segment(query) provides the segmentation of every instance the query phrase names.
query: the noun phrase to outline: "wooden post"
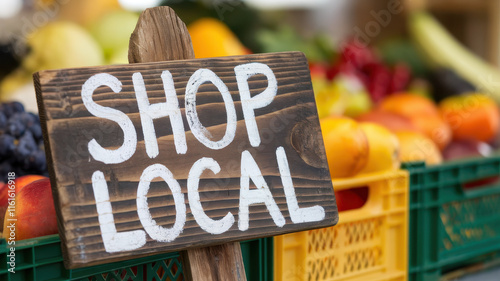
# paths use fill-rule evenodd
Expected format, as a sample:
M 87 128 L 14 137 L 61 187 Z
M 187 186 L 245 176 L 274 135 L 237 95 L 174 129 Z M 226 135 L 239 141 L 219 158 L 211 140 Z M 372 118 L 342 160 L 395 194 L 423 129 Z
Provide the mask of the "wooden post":
M 141 15 L 129 42 L 129 63 L 141 63 L 174 60 L 193 59 L 195 58 L 190 36 L 185 24 L 175 13 L 170 7 L 162 6 L 145 10 Z M 246 277 L 241 253 L 240 242 L 235 242 L 214 246 L 189 250 L 181 252 L 181 257 L 183 261 L 183 266 L 184 276 L 186 280 L 200 281 L 246 281 Z

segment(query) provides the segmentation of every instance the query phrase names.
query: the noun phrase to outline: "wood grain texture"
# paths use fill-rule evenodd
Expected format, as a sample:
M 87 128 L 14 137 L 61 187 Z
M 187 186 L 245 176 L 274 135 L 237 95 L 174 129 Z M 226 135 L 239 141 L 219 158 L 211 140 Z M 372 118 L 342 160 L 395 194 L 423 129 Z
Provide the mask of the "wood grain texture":
M 60 222 L 60 231 L 71 268 L 86 266 L 157 253 L 224 243 L 330 226 L 337 222 L 338 215 L 327 163 L 306 59 L 301 52 L 289 52 L 232 57 L 72 69 L 42 71 L 34 75 L 42 125 L 44 129 L 50 174 Z M 142 229 L 136 210 L 136 195 L 139 178 L 146 167 L 159 162 L 170 169 L 185 193 L 188 173 L 194 162 L 203 157 L 211 157 L 220 163 L 221 171 L 217 176 L 210 172 L 203 173 L 200 182 L 200 198 L 207 215 L 214 219 L 221 219 L 228 211 L 238 218 L 241 152 L 248 149 L 256 161 L 286 221 L 286 225 L 281 228 L 275 225 L 266 207 L 262 204 L 250 206 L 250 228 L 243 232 L 239 230 L 236 222 L 225 234 L 211 235 L 200 229 L 190 212 L 187 199 L 187 221 L 181 235 L 172 243 L 161 243 L 148 238 L 147 244 L 138 250 L 131 252 L 105 253 L 101 237 L 91 180 L 92 173 L 99 169 L 106 176 L 117 232 Z M 134 72 L 142 72 L 151 103 L 165 101 L 160 74 L 165 69 L 172 73 L 180 105 L 184 108 L 184 93 L 186 84 L 191 74 L 199 68 L 209 68 L 219 76 L 229 89 L 236 108 L 237 120 L 236 137 L 230 145 L 220 150 L 211 150 L 200 144 L 190 131 L 183 111 L 183 119 L 188 149 L 186 154 L 178 155 L 175 151 L 169 117 L 155 120 L 160 154 L 152 160 L 146 153 L 131 77 Z M 120 147 L 123 141 L 123 133 L 116 123 L 92 116 L 82 103 L 81 86 L 88 78 L 97 73 L 108 73 L 120 79 L 123 85 L 122 91 L 117 94 L 102 86 L 92 94 L 98 104 L 119 109 L 133 120 L 139 140 L 135 154 L 126 162 L 119 164 L 105 164 L 90 157 L 87 146 L 90 140 L 95 138 L 99 144 L 110 149 Z M 242 112 L 239 94 L 233 70 L 235 66 L 249 62 L 259 62 L 268 65 L 273 71 L 278 81 L 278 92 L 272 103 L 255 111 L 256 118 L 262 142 L 256 149 L 250 145 Z M 293 182 L 300 207 L 323 206 L 327 218 L 317 223 L 293 224 L 290 219 L 276 158 L 276 148 L 285 147 Z M 223 136 L 226 126 L 226 115 L 222 99 L 212 84 L 202 84 L 197 94 L 197 110 L 201 121 L 216 140 Z M 147 200 L 153 218 L 160 226 L 169 227 L 174 223 L 175 213 L 171 192 L 165 183 L 156 178 L 151 185 Z M 258 94 L 268 86 L 264 75 L 256 75 L 248 80 L 252 95 Z
M 190 36 L 184 23 L 180 20 L 172 9 L 168 7 L 157 7 L 153 9 L 148 9 L 141 14 L 139 21 L 130 39 L 129 58 L 129 63 L 139 63 L 185 59 L 194 59 L 194 51 L 191 43 Z M 216 281 L 231 280 L 246 281 L 246 276 L 239 242 L 233 242 L 220 245 L 198 248 L 189 249 L 181 252 L 181 256 L 183 263 L 184 278 L 188 281 Z
M 183 268 L 184 275 L 187 280 L 214 281 L 230 280 L 233 281 L 246 281 L 246 277 L 245 273 L 240 244 L 237 242 L 233 243 L 228 243 L 214 246 L 195 249 L 184 252 L 181 256 L 183 265 L 190 265 Z
M 175 13 L 170 7 L 164 6 L 148 9 L 146 9 L 142 14 L 131 37 L 129 45 L 129 63 L 141 63 L 174 60 L 194 59 L 194 53 L 191 42 L 190 36 L 184 23 Z

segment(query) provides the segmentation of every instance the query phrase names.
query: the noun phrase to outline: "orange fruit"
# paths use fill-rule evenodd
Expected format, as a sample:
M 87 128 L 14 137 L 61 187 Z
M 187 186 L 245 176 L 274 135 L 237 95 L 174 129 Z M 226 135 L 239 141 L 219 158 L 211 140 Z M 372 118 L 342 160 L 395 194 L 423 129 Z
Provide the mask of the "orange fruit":
M 243 45 L 232 31 L 222 22 L 213 18 L 201 18 L 192 23 L 188 26 L 188 30 L 191 37 L 193 47 L 196 58 L 203 58 L 227 56 L 241 55 L 245 55 L 250 53 L 248 49 L 243 46 Z
M 440 151 L 436 144 L 432 140 L 426 136 L 420 133 L 408 131 L 402 131 L 396 133 L 400 146 L 400 158 L 401 162 L 405 162 L 424 161 L 429 165 L 442 163 L 442 156 Z
M 402 115 L 408 117 L 418 116 L 439 115 L 438 107 L 429 99 L 422 96 L 408 93 L 397 93 L 387 97 L 380 103 L 378 108 L 383 111 L 390 112 Z
M 497 135 L 500 125 L 500 116 L 498 108 L 494 100 L 483 94 L 475 93 L 470 94 L 450 97 L 445 99 L 440 103 L 439 108 L 441 115 L 450 126 L 453 133 L 453 138 L 459 140 L 468 139 L 485 142 L 492 140 Z
M 332 178 L 342 178 L 354 176 L 362 170 L 368 161 L 369 153 L 369 147 L 367 137 L 357 122 L 347 117 L 329 117 L 320 120 L 321 126 L 330 172 Z
M 442 150 L 451 142 L 452 138 L 452 132 L 450 127 L 447 122 L 445 122 L 441 116 L 437 115 L 430 115 L 426 116 L 415 116 L 411 118 L 413 124 L 424 134 L 436 143 L 440 150 Z

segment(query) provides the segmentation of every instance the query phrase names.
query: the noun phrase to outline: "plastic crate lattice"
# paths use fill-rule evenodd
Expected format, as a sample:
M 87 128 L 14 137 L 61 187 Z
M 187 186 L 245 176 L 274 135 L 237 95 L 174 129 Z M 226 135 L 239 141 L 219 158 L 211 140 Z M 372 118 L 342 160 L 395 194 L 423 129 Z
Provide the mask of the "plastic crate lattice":
M 334 182 L 334 188 L 345 189 L 351 189 L 367 186 L 370 194 L 367 203 L 359 209 L 339 213 L 340 220 L 337 226 L 295 233 L 275 237 L 275 281 L 316 281 L 379 280 L 404 281 L 407 277 L 407 266 L 405 262 L 408 225 L 408 173 L 403 171 L 396 172 L 380 174 Z M 399 257 L 394 259 L 387 257 Z
M 446 236 L 440 249 L 442 250 L 452 250 L 453 248 L 466 246 L 468 243 L 472 243 L 500 236 L 500 218 L 498 215 L 498 206 L 500 206 L 500 194 L 489 196 L 448 203 L 443 205 L 440 211 L 440 217 L 444 227 Z M 493 222 L 488 224 L 478 224 L 477 219 Z

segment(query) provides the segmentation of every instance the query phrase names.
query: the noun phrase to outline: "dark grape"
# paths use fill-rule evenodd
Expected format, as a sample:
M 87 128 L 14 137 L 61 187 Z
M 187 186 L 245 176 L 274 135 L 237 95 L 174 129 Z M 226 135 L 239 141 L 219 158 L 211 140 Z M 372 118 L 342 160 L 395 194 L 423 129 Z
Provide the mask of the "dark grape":
M 25 159 L 25 163 L 26 169 L 29 169 L 37 172 L 38 173 L 43 173 L 47 168 L 46 163 L 46 159 L 45 154 L 43 150 L 37 150 L 32 153 L 29 157 Z
M 40 124 L 40 120 L 39 115 L 35 114 L 31 112 L 27 113 L 30 114 L 34 119 L 37 124 Z
M 34 125 L 29 127 L 28 129 L 32 134 L 36 141 L 38 142 L 43 139 L 42 136 L 43 138 L 41 127 L 39 124 L 34 124 Z
M 19 139 L 19 142 L 14 152 L 15 158 L 16 159 L 18 163 L 24 163 L 25 158 L 29 158 L 30 154 L 38 150 L 38 147 L 34 138 L 32 134 L 28 131 Z
M 26 112 L 25 111 L 23 104 L 19 102 L 15 101 L 10 103 L 10 107 L 11 107 L 14 113 Z
M 29 174 L 47 174 L 47 166 L 43 144 L 43 137 L 38 114 L 25 112 L 24 106 L 18 102 L 0 103 L 0 181 L 5 181 L 8 172 L 15 172 L 17 177 Z
M 19 112 L 12 115 L 10 119 L 16 119 L 21 121 L 27 128 L 33 126 L 37 124 L 37 120 L 30 114 L 26 112 Z
M 14 114 L 14 112 L 12 108 L 11 107 L 8 103 L 5 103 L 0 105 L 0 111 L 5 115 L 7 119 L 11 117 L 10 116 Z
M 10 135 L 6 134 L 2 134 L 1 136 L 0 134 L 0 158 L 4 159 L 9 157 L 14 154 L 13 153 L 16 147 L 15 142 L 15 138 Z
M 18 119 L 12 118 L 8 120 L 6 132 L 12 136 L 18 138 L 22 136 L 26 130 L 26 127 L 22 121 Z
M 10 102 L 0 105 L 0 111 L 4 113 L 5 114 L 7 118 L 9 118 L 16 113 L 25 112 L 24 107 L 21 103 L 17 102 Z
M 38 151 L 33 151 L 29 156 L 23 159 L 22 168 L 25 170 L 36 170 L 35 157 L 35 153 Z
M 0 112 L 0 132 L 5 130 L 5 127 L 6 129 L 8 119 L 7 118 L 3 112 Z
M 42 172 L 46 169 L 46 163 L 45 154 L 43 150 L 36 150 L 31 153 L 28 157 L 24 159 L 23 168 L 23 169 L 33 171 L 37 173 Z

